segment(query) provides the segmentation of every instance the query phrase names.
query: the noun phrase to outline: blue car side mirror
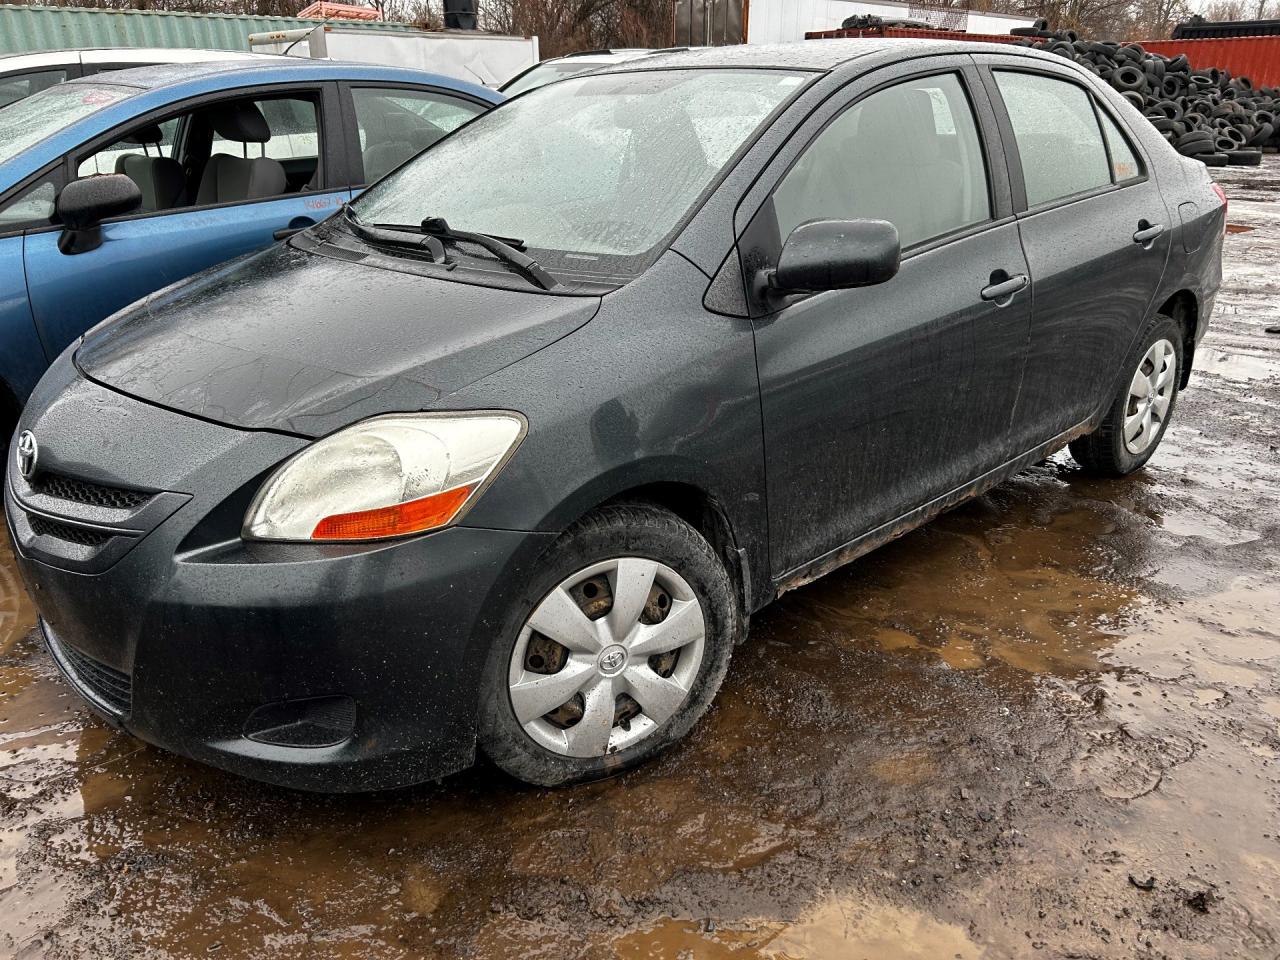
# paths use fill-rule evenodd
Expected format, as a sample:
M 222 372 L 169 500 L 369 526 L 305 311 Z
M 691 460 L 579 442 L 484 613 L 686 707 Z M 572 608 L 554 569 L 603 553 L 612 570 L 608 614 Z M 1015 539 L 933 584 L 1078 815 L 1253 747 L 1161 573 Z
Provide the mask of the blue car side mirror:
M 84 253 L 101 246 L 101 224 L 103 220 L 133 212 L 140 208 L 142 200 L 141 191 L 133 180 L 121 173 L 89 177 L 71 182 L 59 194 L 56 204 L 57 214 L 64 228 L 58 242 L 59 252 L 68 255 Z

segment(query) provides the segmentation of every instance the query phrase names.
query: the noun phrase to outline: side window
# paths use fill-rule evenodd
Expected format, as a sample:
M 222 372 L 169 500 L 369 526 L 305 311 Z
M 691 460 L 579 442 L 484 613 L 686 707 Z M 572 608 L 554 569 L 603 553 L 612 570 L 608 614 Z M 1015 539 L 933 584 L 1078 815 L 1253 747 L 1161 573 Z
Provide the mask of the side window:
M 477 104 L 433 92 L 383 88 L 353 88 L 351 92 L 354 103 L 366 184 L 371 183 L 481 112 L 483 108 Z
M 1041 75 L 997 70 L 995 76 L 1010 119 L 1021 160 L 1028 205 L 1034 206 L 1109 184 L 1113 181 L 1102 136 L 1090 98 L 1084 90 L 1072 83 Z
M 0 208 L 0 233 L 22 226 L 39 226 L 51 222 L 54 215 L 57 190 L 53 181 L 45 180 L 33 184 Z
M 319 155 L 319 131 L 317 103 L 304 98 L 277 98 L 253 103 L 266 122 L 269 139 L 260 144 L 251 143 L 248 150 L 248 156 L 263 156 L 279 161 L 313 161 L 312 170 Z M 236 141 L 223 136 L 215 126 L 211 153 L 242 157 L 245 153 L 243 141 Z
M 319 148 L 318 95 L 259 99 L 234 99 L 199 105 L 163 121 L 139 124 L 91 154 L 76 157 L 78 177 L 121 173 L 133 179 L 142 194 L 141 214 L 201 206 L 255 201 L 295 193 L 319 184 Z
M 56 69 L 52 70 L 34 72 L 8 77 L 0 81 L 0 108 L 10 104 L 66 80 L 68 75 L 66 70 Z
M 150 124 L 134 129 L 114 143 L 82 160 L 77 169 L 77 177 L 124 172 L 121 167 L 125 165 L 122 158 L 127 156 L 160 157 L 172 158 L 179 119 L 174 118 L 158 124 Z
M 1111 160 L 1112 178 L 1118 183 L 1141 176 L 1142 169 L 1129 142 L 1111 116 L 1104 110 L 1099 109 L 1099 113 L 1107 143 Z
M 961 81 L 954 73 L 911 80 L 872 94 L 844 111 L 822 131 L 780 183 L 772 199 L 783 239 L 797 226 L 812 219 L 884 219 L 897 226 L 903 248 L 991 218 L 988 179 L 976 122 Z

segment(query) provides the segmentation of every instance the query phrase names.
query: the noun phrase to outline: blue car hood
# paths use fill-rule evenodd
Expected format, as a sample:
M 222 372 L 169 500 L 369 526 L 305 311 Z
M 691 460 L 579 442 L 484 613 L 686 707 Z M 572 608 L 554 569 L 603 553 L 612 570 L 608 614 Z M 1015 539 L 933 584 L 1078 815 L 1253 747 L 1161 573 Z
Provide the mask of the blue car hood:
M 226 264 L 154 293 L 89 331 L 77 350 L 76 364 L 87 377 L 131 396 L 227 425 L 317 437 L 374 414 L 429 409 L 441 398 L 535 352 L 586 323 L 599 307 L 600 297 L 554 296 L 453 282 L 313 254 L 284 245 Z

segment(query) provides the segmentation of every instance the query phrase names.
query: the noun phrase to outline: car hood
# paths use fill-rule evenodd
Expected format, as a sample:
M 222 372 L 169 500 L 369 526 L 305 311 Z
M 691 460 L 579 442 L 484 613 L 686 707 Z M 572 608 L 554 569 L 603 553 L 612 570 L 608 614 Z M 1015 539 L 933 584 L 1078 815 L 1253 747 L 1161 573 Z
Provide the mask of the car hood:
M 78 349 L 75 362 L 87 377 L 123 393 L 173 409 L 236 427 L 279 430 L 314 438 L 378 413 L 428 409 L 439 399 L 537 351 L 587 322 L 599 308 L 599 297 L 552 296 L 452 282 L 304 252 L 285 244 L 205 272 L 150 295 L 89 332 Z

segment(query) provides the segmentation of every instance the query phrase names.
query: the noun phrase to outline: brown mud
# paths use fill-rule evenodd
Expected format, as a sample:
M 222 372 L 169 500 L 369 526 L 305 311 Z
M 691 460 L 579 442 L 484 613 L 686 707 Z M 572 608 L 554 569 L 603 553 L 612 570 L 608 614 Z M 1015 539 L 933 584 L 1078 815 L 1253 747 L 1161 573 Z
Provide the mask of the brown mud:
M 1237 231 L 1228 236 L 1226 278 L 1215 317 L 1170 432 L 1148 468 L 1119 482 L 1084 479 L 1065 453 L 860 561 L 788 596 L 758 617 L 712 712 L 687 741 L 650 766 L 602 784 L 556 792 L 523 788 L 483 767 L 432 786 L 367 797 L 316 797 L 253 784 L 147 747 L 96 722 L 62 683 L 31 630 L 34 617 L 6 548 L 0 546 L 0 957 L 688 958 L 1280 957 L 1280 374 L 1280 338 L 1262 332 L 1280 313 L 1280 159 L 1260 169 L 1222 170 Z

